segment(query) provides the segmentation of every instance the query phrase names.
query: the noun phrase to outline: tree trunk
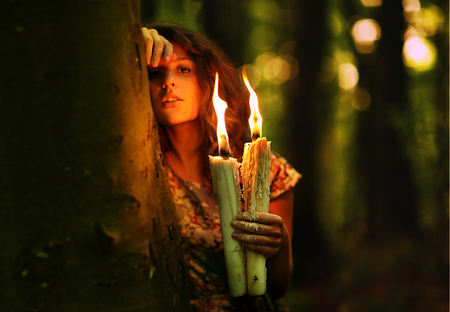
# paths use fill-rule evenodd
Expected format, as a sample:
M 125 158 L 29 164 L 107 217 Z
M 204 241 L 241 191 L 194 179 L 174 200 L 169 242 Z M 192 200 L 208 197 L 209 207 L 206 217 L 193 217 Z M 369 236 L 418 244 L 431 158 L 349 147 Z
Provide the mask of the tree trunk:
M 294 255 L 300 265 L 296 266 L 295 278 L 302 280 L 307 277 L 317 279 L 311 274 L 322 274 L 327 261 L 327 248 L 324 235 L 321 231 L 318 210 L 319 196 L 318 183 L 320 174 L 317 164 L 318 141 L 320 134 L 320 116 L 324 114 L 323 102 L 315 91 L 316 87 L 317 74 L 320 68 L 323 47 L 327 38 L 325 18 L 326 2 L 322 0 L 316 1 L 307 0 L 296 3 L 295 18 L 299 23 L 295 24 L 295 40 L 298 44 L 295 55 L 299 63 L 299 76 L 290 84 L 286 84 L 291 95 L 289 106 L 289 123 L 290 135 L 289 142 L 296 142 L 289 147 L 293 155 L 291 164 L 303 175 L 298 187 L 294 188 L 295 200 L 296 205 L 294 214 L 295 234 L 293 238 Z
M 0 115 L 0 164 L 2 171 L 0 182 L 0 311 L 190 311 L 186 270 L 180 246 L 181 242 L 174 215 L 174 208 L 163 167 L 156 125 L 150 101 L 146 65 L 143 57 L 142 40 L 136 2 L 127 0 L 105 1 L 11 1 L 2 1 L 0 17 L 3 22 L 0 32 L 3 41 L 0 47 L 0 66 L 2 73 L 0 88 L 2 111 Z

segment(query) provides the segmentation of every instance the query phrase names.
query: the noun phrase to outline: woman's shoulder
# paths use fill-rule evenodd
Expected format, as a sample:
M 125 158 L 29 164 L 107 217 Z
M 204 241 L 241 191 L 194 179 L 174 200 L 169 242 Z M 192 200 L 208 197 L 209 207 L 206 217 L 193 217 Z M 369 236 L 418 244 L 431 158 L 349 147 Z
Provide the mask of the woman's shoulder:
M 271 161 L 270 183 L 271 193 L 270 198 L 273 199 L 277 197 L 287 191 L 291 189 L 297 184 L 299 179 L 303 176 L 295 169 L 292 166 L 285 158 L 276 152 L 272 150 Z

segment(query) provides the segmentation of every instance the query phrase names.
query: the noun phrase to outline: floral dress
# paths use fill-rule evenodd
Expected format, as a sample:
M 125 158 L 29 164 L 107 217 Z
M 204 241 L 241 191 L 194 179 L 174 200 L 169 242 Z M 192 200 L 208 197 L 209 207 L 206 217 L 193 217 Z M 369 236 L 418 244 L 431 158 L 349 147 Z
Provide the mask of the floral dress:
M 215 203 L 212 187 L 183 180 L 177 176 L 167 163 L 166 170 L 172 195 L 176 206 L 176 214 L 182 238 L 185 258 L 190 276 L 190 291 L 192 311 L 235 311 L 234 299 L 229 295 L 227 287 L 227 279 L 218 207 Z M 271 159 L 271 200 L 295 186 L 301 176 L 284 158 L 273 152 Z M 261 305 L 261 311 L 288 311 L 287 307 L 283 304 L 281 300 L 272 302 L 267 294 L 263 298 Z

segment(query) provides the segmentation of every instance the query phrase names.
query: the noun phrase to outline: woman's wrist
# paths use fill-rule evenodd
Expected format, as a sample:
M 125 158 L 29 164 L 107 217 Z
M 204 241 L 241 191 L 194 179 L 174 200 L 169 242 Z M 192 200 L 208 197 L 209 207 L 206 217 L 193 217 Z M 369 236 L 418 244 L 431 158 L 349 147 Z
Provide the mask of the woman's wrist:
M 290 257 L 291 252 L 290 239 L 289 234 L 285 226 L 283 224 L 282 237 L 282 242 L 280 247 L 276 255 L 273 256 L 273 258 L 279 258 L 283 257 L 283 258 L 287 256 Z
M 283 234 L 283 242 L 277 254 L 267 259 L 267 266 L 268 280 L 267 289 L 273 299 L 281 298 L 285 294 L 290 283 L 293 263 L 292 262 L 290 240 L 289 235 L 286 229 L 284 227 Z

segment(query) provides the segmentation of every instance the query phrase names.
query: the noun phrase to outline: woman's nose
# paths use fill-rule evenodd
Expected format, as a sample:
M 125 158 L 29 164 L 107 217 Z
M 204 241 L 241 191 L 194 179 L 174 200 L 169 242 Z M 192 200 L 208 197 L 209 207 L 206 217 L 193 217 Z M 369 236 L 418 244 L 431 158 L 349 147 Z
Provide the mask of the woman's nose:
M 175 78 L 169 72 L 164 78 L 163 84 L 162 87 L 164 89 L 172 89 L 176 87 Z

